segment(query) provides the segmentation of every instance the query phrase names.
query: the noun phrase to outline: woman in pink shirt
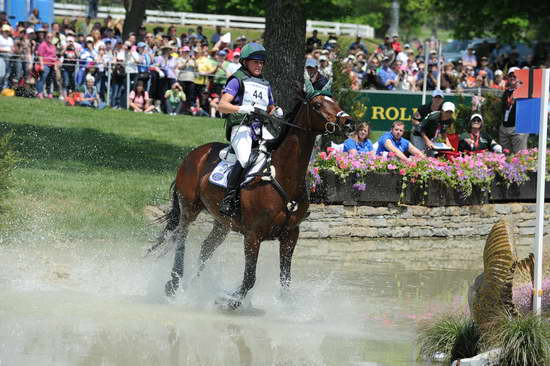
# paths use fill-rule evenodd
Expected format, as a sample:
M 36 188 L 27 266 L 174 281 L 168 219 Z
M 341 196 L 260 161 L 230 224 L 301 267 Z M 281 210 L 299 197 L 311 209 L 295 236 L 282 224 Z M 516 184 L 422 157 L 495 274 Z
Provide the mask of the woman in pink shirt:
M 53 36 L 52 33 L 47 33 L 43 42 L 40 43 L 36 52 L 41 71 L 40 77 L 37 83 L 38 98 L 40 99 L 44 98 L 45 92 L 50 90 L 49 86 L 53 83 L 54 73 L 54 68 L 57 62 L 56 49 L 55 45 L 52 44 L 52 40 Z M 48 98 L 52 98 L 51 93 L 48 93 Z
M 136 112 L 140 112 L 151 113 L 155 108 L 150 102 L 149 96 L 147 91 L 145 91 L 143 81 L 138 81 L 134 90 L 130 93 L 129 98 L 129 102 L 131 109 Z

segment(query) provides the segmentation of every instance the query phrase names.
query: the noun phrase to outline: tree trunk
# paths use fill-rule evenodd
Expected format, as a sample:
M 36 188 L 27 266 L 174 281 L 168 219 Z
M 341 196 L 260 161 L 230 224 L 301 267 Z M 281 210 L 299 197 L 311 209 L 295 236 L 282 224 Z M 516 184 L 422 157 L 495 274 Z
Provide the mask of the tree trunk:
M 138 28 L 142 25 L 145 19 L 145 12 L 148 6 L 149 6 L 150 0 L 125 0 L 124 4 L 126 11 L 126 15 L 124 23 L 123 32 L 123 39 L 127 39 L 129 32 L 138 32 Z
M 282 107 L 286 114 L 294 106 L 295 100 L 295 90 L 297 83 L 302 87 L 304 80 L 306 20 L 303 7 L 303 0 L 266 0 L 266 24 L 264 36 L 264 44 L 267 51 L 267 59 L 264 76 L 271 83 L 276 104 Z

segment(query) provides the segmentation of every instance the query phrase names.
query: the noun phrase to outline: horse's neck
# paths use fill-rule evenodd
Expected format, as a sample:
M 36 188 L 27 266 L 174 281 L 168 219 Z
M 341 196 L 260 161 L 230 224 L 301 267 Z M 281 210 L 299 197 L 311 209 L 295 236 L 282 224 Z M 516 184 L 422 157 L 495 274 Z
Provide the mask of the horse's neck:
M 293 127 L 291 127 L 286 137 L 283 141 L 280 146 L 274 153 L 273 158 L 273 162 L 276 168 L 276 176 L 279 181 L 291 196 L 305 183 L 305 177 L 309 163 L 315 139 L 314 135 L 304 130 Z M 309 107 L 305 106 L 296 116 L 294 123 L 300 124 L 300 121 L 305 122 L 308 117 L 305 109 Z

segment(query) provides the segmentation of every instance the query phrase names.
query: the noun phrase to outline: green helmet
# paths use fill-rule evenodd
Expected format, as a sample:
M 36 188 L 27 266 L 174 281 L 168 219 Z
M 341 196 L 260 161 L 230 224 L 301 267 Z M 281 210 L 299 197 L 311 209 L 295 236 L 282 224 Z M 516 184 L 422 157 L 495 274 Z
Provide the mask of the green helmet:
M 247 59 L 261 60 L 265 61 L 266 59 L 266 51 L 264 47 L 260 44 L 256 43 L 248 43 L 241 49 L 240 58 L 241 62 Z

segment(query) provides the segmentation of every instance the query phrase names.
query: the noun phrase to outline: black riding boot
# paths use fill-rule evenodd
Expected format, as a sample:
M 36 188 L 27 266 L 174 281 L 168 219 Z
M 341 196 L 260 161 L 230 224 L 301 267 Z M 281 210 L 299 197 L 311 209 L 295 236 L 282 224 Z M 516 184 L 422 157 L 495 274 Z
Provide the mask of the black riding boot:
M 241 176 L 244 169 L 238 160 L 234 165 L 228 177 L 227 183 L 227 188 L 225 196 L 222 200 L 220 204 L 219 212 L 223 215 L 231 217 L 236 216 L 239 214 L 240 203 L 238 197 L 239 188 L 241 181 Z

